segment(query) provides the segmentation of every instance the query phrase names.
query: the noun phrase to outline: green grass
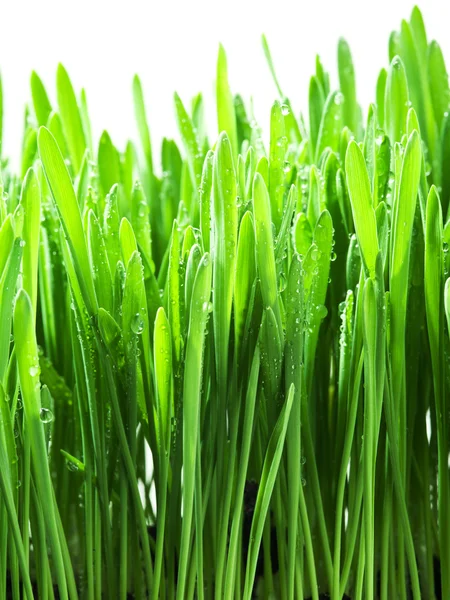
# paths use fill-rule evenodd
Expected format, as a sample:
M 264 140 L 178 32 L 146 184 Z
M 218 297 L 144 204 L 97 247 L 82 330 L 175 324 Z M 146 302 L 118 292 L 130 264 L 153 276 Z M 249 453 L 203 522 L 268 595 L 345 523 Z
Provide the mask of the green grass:
M 337 45 L 338 83 L 332 81 L 318 57 L 312 79 L 301 86 L 309 102 L 305 116 L 296 114 L 282 90 L 266 37 L 262 42 L 277 97 L 271 109 L 267 148 L 249 105 L 230 89 L 225 49 L 220 46 L 217 65 L 217 130 L 212 135 L 205 121 L 201 94 L 190 103 L 173 96 L 181 143 L 164 138 L 158 159 L 151 142 L 150 125 L 140 81 L 136 75 L 132 87 L 139 138 L 119 150 L 107 131 L 93 147 L 85 91 L 78 94 L 61 64 L 57 71 L 55 103 L 34 71 L 18 174 L 1 155 L 0 212 L 0 598 L 79 599 L 249 599 L 253 597 L 307 600 L 328 592 L 333 600 L 450 598 L 450 272 L 450 86 L 439 44 L 428 41 L 418 8 L 389 39 L 389 63 L 374 83 L 374 102 L 363 112 L 358 104 L 355 72 L 349 47 L 342 38 Z

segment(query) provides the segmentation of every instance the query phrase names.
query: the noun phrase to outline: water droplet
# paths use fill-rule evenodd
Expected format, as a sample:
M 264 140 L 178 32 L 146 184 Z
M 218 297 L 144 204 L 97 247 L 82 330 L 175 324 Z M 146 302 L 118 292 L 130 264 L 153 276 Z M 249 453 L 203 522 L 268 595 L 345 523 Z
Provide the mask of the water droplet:
M 313 261 L 317 261 L 320 257 L 321 253 L 317 246 L 314 246 L 311 251 L 311 258 Z
M 37 365 L 32 365 L 29 369 L 29 373 L 31 377 L 35 377 L 39 372 L 39 366 Z
M 69 460 L 66 461 L 66 466 L 69 471 L 73 472 L 77 472 L 79 469 L 78 465 L 75 463 Z
M 279 293 L 281 293 L 286 289 L 287 281 L 284 272 L 281 272 L 279 277 L 278 284 L 278 289 Z
M 141 334 L 144 328 L 144 323 L 140 313 L 136 313 L 131 320 L 131 328 L 133 332 L 137 335 Z
M 202 306 L 202 309 L 204 312 L 211 313 L 213 309 L 213 305 L 212 302 L 204 302 Z
M 328 313 L 328 310 L 326 306 L 324 305 L 317 305 L 316 307 L 317 315 L 319 319 L 322 319 L 326 317 Z
M 52 411 L 49 409 L 45 408 L 41 408 L 40 413 L 40 418 L 41 422 L 46 424 L 52 422 L 54 417 Z
M 336 252 L 333 251 L 331 254 L 330 260 L 333 262 L 336 260 L 337 256 Z

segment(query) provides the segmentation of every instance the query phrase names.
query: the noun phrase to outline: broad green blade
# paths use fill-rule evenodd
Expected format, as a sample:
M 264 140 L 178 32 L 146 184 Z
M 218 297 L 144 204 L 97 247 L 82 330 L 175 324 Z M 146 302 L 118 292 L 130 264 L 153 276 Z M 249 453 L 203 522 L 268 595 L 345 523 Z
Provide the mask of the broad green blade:
M 348 145 L 345 162 L 348 190 L 349 192 L 355 228 L 363 259 L 366 268 L 372 277 L 375 272 L 375 263 L 378 250 L 378 242 L 375 213 L 373 206 L 369 178 L 363 155 L 357 143 L 353 141 Z
M 48 120 L 51 113 L 52 109 L 46 90 L 41 80 L 35 71 L 33 71 L 31 77 L 30 83 L 34 109 L 39 127 L 47 125 Z
M 45 127 L 40 127 L 38 140 L 39 152 L 48 184 L 60 215 L 62 223 L 70 248 L 80 286 L 84 294 L 86 304 L 91 313 L 96 313 L 97 304 L 92 277 L 89 266 L 87 247 L 79 208 L 70 176 L 61 153 L 54 137 Z
M 225 51 L 222 45 L 220 45 L 218 54 L 217 67 L 216 93 L 218 128 L 219 135 L 226 131 L 231 147 L 233 159 L 237 161 L 238 149 L 236 119 L 234 106 L 228 80 L 227 60 Z
M 86 142 L 80 112 L 75 94 L 69 77 L 67 72 L 63 66 L 59 63 L 57 71 L 57 93 L 59 110 L 66 140 L 68 146 L 73 169 L 75 174 L 79 172 L 86 147 Z
M 400 141 L 406 130 L 406 121 L 408 110 L 410 105 L 409 100 L 408 84 L 404 65 L 400 57 L 396 55 L 393 59 L 389 68 L 385 90 L 385 112 L 384 114 L 386 130 L 392 143 Z
M 228 348 L 230 335 L 231 315 L 236 262 L 238 214 L 236 199 L 237 194 L 236 179 L 233 163 L 232 145 L 227 135 L 223 132 L 219 137 L 214 158 L 213 189 L 212 222 L 214 230 L 213 277 L 214 296 L 213 301 L 213 315 L 217 380 L 222 393 L 226 390 L 228 373 Z
M 117 149 L 115 148 L 107 131 L 104 131 L 100 138 L 98 149 L 98 164 L 99 176 L 104 195 L 108 193 L 114 184 L 121 183 L 121 172 L 119 156 Z
M 22 188 L 21 199 L 21 203 L 24 208 L 24 225 L 22 234 L 25 245 L 23 249 L 23 262 L 22 266 L 23 276 L 23 287 L 30 297 L 34 312 L 36 312 L 37 298 L 37 287 L 38 283 L 37 279 L 38 261 L 39 238 L 41 217 L 41 194 L 38 180 L 35 172 L 31 169 L 27 174 Z
M 338 66 L 340 89 L 344 97 L 343 104 L 343 124 L 347 126 L 358 137 L 360 128 L 359 117 L 359 107 L 357 103 L 356 94 L 355 75 L 352 57 L 348 43 L 342 37 L 338 44 Z

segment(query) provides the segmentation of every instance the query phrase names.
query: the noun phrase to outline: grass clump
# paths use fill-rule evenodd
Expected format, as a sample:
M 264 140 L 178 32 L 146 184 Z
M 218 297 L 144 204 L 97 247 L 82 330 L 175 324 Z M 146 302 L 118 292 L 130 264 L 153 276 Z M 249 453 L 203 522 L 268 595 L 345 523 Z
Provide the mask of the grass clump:
M 334 599 L 450 598 L 449 397 L 449 320 L 450 89 L 444 61 L 437 42 L 428 42 L 418 8 L 389 40 L 390 67 L 379 72 L 375 101 L 364 116 L 358 104 L 350 49 L 342 39 L 338 46 L 339 87 L 334 92 L 320 59 L 309 85 L 309 118 L 297 117 L 279 85 L 266 38 L 262 42 L 279 95 L 271 110 L 269 145 L 265 147 L 260 130 L 243 99 L 230 91 L 225 51 L 220 47 L 217 68 L 217 113 L 219 136 L 212 147 L 206 135 L 201 94 L 188 107 L 175 94 L 175 107 L 182 145 L 163 139 L 160 171 L 154 160 L 140 78 L 132 83 L 140 141 L 119 151 L 106 131 L 93 147 L 85 92 L 78 97 L 63 66 L 57 69 L 57 102 L 53 105 L 37 73 L 32 74 L 20 173 L 14 174 L 3 157 L 0 202 L 0 597 L 17 599 L 186 598 L 318 598 L 326 592 Z

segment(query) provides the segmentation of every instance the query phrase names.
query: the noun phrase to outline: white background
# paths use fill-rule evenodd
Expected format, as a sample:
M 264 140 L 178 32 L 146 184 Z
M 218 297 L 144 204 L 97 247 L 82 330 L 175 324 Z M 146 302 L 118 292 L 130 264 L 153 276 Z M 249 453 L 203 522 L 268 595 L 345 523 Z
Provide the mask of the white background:
M 4 129 L 4 154 L 10 155 L 16 165 L 20 150 L 23 125 L 24 104 L 29 101 L 29 75 L 34 68 L 43 79 L 54 103 L 55 99 L 55 72 L 59 60 L 65 65 L 78 92 L 82 86 L 86 88 L 93 130 L 97 139 L 103 129 L 108 129 L 115 143 L 121 148 L 129 137 L 136 139 L 131 90 L 132 75 L 137 71 L 143 82 L 153 145 L 157 151 L 162 135 L 175 136 L 176 130 L 173 107 L 173 91 L 177 90 L 186 104 L 197 91 L 203 91 L 208 104 L 207 113 L 212 137 L 216 133 L 214 114 L 214 79 L 218 43 L 222 42 L 226 48 L 232 91 L 255 97 L 255 112 L 261 126 L 267 131 L 270 106 L 277 95 L 262 52 L 260 37 L 263 31 L 268 38 L 280 82 L 296 110 L 306 109 L 309 78 L 314 69 L 315 53 L 320 55 L 336 87 L 336 44 L 340 35 L 350 43 L 356 68 L 358 96 L 364 109 L 373 98 L 378 69 L 387 65 L 388 35 L 394 29 L 398 29 L 402 18 L 409 18 L 413 3 L 405 0 L 328 0 L 324 1 L 310 0 L 220 0 L 108 0 L 0 0 L 0 70 L 2 74 L 5 102 Z M 446 0 L 424 0 L 421 7 L 429 37 L 439 40 L 450 66 L 450 3 Z

